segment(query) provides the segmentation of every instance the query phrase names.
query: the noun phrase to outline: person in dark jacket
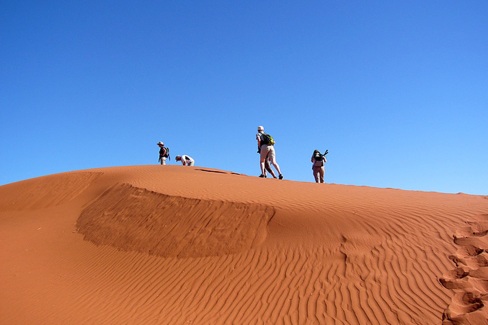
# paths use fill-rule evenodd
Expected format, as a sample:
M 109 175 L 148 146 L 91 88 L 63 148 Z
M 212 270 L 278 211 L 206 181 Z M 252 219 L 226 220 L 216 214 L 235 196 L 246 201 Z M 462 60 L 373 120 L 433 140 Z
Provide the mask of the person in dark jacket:
M 162 143 L 161 141 L 156 144 L 159 146 L 160 150 L 159 151 L 159 161 L 161 165 L 166 165 L 166 159 L 168 158 L 169 154 L 169 150 L 165 147 L 163 141 Z
M 315 179 L 316 183 L 324 183 L 325 168 L 325 164 L 327 161 L 325 154 L 321 154 L 319 150 L 314 150 L 314 151 L 311 158 L 312 165 L 313 175 Z

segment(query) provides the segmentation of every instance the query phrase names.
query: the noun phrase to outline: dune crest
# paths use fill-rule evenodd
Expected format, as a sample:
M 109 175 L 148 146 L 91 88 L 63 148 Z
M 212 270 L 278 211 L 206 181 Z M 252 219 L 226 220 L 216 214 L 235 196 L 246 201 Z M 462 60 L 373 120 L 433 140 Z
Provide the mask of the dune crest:
M 108 190 L 83 210 L 77 222 L 77 230 L 84 235 L 84 238 L 98 245 L 109 245 L 123 250 L 142 252 L 165 257 L 188 257 L 219 256 L 238 253 L 257 246 L 265 240 L 267 233 L 267 226 L 274 214 L 274 208 L 260 204 L 248 204 L 210 200 L 200 200 L 166 195 L 125 184 L 118 184 Z
M 71 201 L 77 197 L 103 174 L 102 172 L 77 172 L 75 173 L 66 173 L 46 176 L 15 183 L 8 184 L 9 191 L 0 196 L 0 210 L 30 210 L 41 209 L 56 206 Z

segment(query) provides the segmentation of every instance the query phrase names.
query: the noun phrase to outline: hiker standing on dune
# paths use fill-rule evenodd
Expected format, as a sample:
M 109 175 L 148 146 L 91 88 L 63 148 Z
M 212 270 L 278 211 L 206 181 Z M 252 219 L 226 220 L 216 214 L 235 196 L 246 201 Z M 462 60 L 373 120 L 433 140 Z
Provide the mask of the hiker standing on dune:
M 325 168 L 325 164 L 327 161 L 326 156 L 328 152 L 328 150 L 327 149 L 323 155 L 319 150 L 314 150 L 314 151 L 311 158 L 313 174 L 315 179 L 316 183 L 324 183 Z
M 163 142 L 159 141 L 157 144 L 159 147 L 160 148 L 159 153 L 159 161 L 161 165 L 166 165 L 166 159 L 169 158 L 170 160 L 169 152 L 169 148 L 165 147 Z
M 257 132 L 256 137 L 258 148 L 258 152 L 260 155 L 260 166 L 261 174 L 259 177 L 266 178 L 266 160 L 268 159 L 275 168 L 279 175 L 279 180 L 283 179 L 283 176 L 281 172 L 280 167 L 276 161 L 276 156 L 274 146 L 275 142 L 273 138 L 268 134 L 264 133 L 264 126 L 258 126 L 258 134 Z

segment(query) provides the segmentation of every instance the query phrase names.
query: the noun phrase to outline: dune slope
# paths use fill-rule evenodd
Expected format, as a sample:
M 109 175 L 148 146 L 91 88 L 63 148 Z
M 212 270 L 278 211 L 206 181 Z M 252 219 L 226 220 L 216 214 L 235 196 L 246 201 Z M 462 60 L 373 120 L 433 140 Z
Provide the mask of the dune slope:
M 486 306 L 488 295 L 488 197 L 459 194 L 446 194 L 261 179 L 219 170 L 176 166 L 134 166 L 93 169 L 46 176 L 0 186 L 0 324 L 349 324 L 488 324 Z

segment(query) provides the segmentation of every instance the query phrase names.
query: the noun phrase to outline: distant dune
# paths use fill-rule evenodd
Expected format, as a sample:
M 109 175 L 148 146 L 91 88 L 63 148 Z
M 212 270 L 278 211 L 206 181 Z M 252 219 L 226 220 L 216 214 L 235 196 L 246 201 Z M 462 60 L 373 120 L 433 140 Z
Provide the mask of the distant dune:
M 51 175 L 0 186 L 0 324 L 361 324 L 488 324 L 488 198 L 479 196 L 299 182 L 260 178 L 207 168 L 157 165 L 92 169 Z

